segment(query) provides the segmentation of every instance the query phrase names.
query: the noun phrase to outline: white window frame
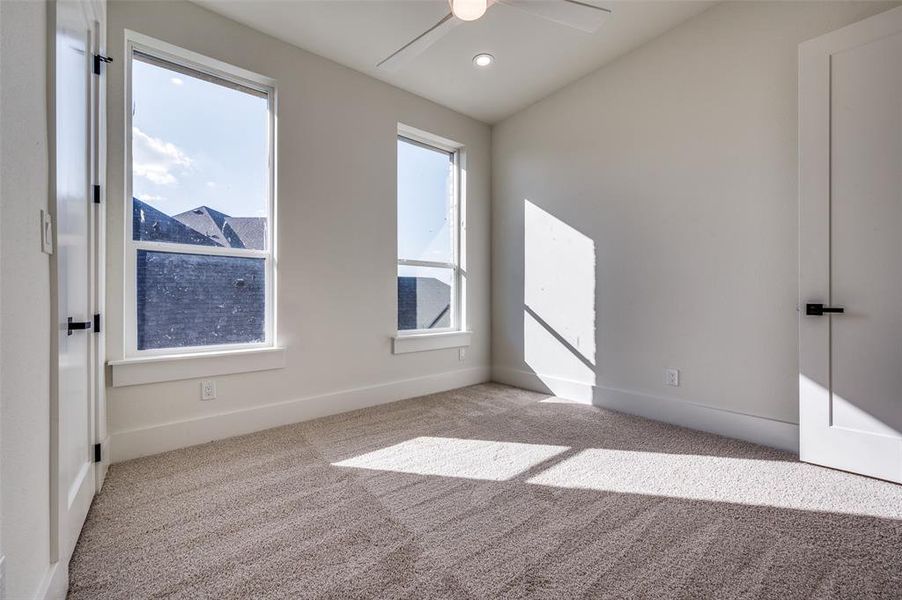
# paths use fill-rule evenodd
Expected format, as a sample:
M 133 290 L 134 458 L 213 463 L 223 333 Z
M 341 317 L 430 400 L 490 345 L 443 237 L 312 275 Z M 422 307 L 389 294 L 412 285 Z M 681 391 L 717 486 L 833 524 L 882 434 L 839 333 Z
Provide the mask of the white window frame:
M 447 335 L 467 331 L 465 250 L 465 173 L 466 153 L 464 145 L 407 125 L 399 124 L 397 133 L 397 137 L 450 155 L 453 168 L 449 223 L 452 228 L 452 263 L 432 261 L 404 259 L 397 257 L 396 276 L 398 267 L 405 266 L 441 268 L 452 270 L 451 313 L 450 327 L 441 328 L 401 330 L 397 328 L 398 308 L 396 303 L 395 314 L 396 336 L 395 353 L 402 353 L 397 342 L 400 338 L 431 336 L 440 336 L 450 340 L 452 336 Z M 437 349 L 441 347 L 468 345 L 470 336 L 466 336 L 467 344 L 451 343 L 447 346 L 425 347 L 421 349 Z
M 124 300 L 123 321 L 124 355 L 126 359 L 132 359 L 171 356 L 199 356 L 237 350 L 256 350 L 276 347 L 276 316 L 275 305 L 276 283 L 276 118 L 277 96 L 275 80 L 126 29 L 125 94 L 125 185 L 126 195 L 124 201 Z M 186 69 L 217 78 L 266 95 L 268 107 L 269 171 L 266 251 L 257 250 L 133 240 L 132 200 L 133 196 L 132 133 L 132 67 L 135 51 Z M 245 258 L 263 258 L 265 262 L 265 303 L 264 342 L 179 347 L 137 350 L 137 255 L 139 250 L 144 250 L 213 256 L 229 256 Z

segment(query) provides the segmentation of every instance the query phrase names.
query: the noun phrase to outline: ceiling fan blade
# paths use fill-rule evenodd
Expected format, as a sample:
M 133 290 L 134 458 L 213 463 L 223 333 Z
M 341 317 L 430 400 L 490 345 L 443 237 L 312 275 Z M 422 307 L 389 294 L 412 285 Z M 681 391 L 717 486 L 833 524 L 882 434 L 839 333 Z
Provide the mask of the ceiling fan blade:
M 389 71 L 395 71 L 423 52 L 461 22 L 461 21 L 449 13 L 433 26 L 403 46 L 398 50 L 377 64 L 379 68 Z
M 576 0 L 496 0 L 501 3 L 513 7 L 554 22 L 574 28 L 587 33 L 595 33 L 612 13 L 609 9 L 604 8 Z

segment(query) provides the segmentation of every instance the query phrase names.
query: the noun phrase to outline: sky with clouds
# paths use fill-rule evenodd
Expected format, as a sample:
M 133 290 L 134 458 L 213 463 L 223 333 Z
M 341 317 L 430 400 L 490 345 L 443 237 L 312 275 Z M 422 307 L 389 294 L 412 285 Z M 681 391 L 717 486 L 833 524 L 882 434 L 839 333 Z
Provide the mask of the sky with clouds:
M 138 60 L 133 60 L 133 195 L 167 214 L 172 215 L 204 205 L 236 217 L 265 216 L 268 191 L 268 108 L 266 99 Z

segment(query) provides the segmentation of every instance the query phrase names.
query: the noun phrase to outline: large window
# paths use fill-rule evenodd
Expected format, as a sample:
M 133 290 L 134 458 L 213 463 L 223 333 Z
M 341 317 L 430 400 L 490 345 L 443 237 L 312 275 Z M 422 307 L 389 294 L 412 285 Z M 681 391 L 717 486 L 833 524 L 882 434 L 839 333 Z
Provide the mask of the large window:
M 418 333 L 463 329 L 462 281 L 460 263 L 460 150 L 451 144 L 433 140 L 423 135 L 402 131 L 397 143 L 398 261 L 397 290 L 398 305 L 397 324 L 399 333 Z
M 268 81 L 203 57 L 132 41 L 130 45 L 128 133 L 130 143 L 126 276 L 125 342 L 127 355 L 170 354 L 273 345 L 273 171 L 273 88 Z

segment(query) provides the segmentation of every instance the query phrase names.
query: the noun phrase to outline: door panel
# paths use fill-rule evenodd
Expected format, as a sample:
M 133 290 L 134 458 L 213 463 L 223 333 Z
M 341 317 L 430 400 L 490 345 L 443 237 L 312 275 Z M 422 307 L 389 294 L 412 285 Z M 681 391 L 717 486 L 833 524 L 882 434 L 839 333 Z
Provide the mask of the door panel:
M 92 364 L 91 329 L 67 332 L 67 319 L 83 322 L 92 320 L 90 280 L 91 157 L 92 147 L 91 124 L 92 115 L 91 72 L 92 63 L 90 23 L 85 6 L 76 2 L 58 2 L 55 45 L 55 125 L 56 219 L 57 229 L 56 260 L 58 317 L 58 458 L 60 502 L 61 548 L 64 558 L 71 554 L 87 513 L 95 488 L 93 462 L 93 416 L 90 380 Z
M 902 68 L 902 9 L 895 9 L 803 44 L 800 48 L 800 293 L 800 455 L 803 460 L 902 483 L 902 274 Z M 844 313 L 806 316 L 805 303 L 832 304 L 846 309 Z
M 831 320 L 833 426 L 886 435 L 897 435 L 902 429 L 902 67 L 902 33 L 834 53 L 831 68 L 832 121 L 831 128 L 831 268 L 832 298 L 848 307 L 846 315 Z

